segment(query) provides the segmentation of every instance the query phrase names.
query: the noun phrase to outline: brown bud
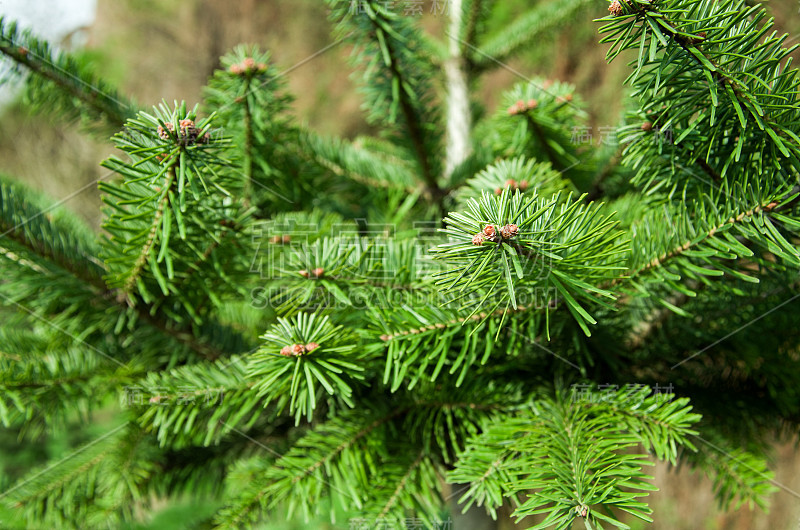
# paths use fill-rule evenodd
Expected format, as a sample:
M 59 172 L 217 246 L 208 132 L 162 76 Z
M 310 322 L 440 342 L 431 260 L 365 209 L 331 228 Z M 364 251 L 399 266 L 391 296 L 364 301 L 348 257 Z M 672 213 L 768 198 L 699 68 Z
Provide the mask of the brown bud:
M 291 347 L 292 354 L 296 356 L 298 356 L 302 355 L 307 352 L 306 351 L 306 347 L 304 345 L 300 344 L 293 344 Z
M 494 225 L 486 225 L 482 233 L 485 238 L 491 241 L 495 241 L 497 236 L 496 231 Z
M 25 56 L 29 53 L 28 49 L 24 47 L 19 47 L 18 49 L 18 53 L 22 56 L 24 57 Z
M 527 180 L 523 180 L 519 182 L 518 187 L 521 191 L 524 191 L 528 189 L 529 185 L 529 184 Z
M 306 343 L 305 348 L 306 352 L 311 352 L 321 346 L 317 343 L 313 342 L 307 344 Z
M 302 277 L 307 278 L 309 278 L 310 275 L 308 271 L 304 270 L 300 270 L 299 273 Z
M 512 188 L 516 188 L 516 181 L 513 179 L 509 179 L 505 181 L 505 186 L 508 187 Z
M 650 121 L 646 121 L 641 125 L 641 129 L 646 132 L 652 131 L 653 125 Z
M 291 236 L 289 235 L 283 235 L 282 238 L 282 242 L 283 244 L 287 244 L 290 243 L 291 239 Z
M 472 239 L 472 244 L 478 246 L 482 245 L 484 243 L 485 239 L 483 235 L 484 234 L 478 233 Z
M 154 396 L 149 399 L 149 403 L 158 404 L 161 400 L 161 396 L 155 395 L 157 396 Z
M 265 63 L 261 62 L 257 64 L 257 67 L 258 71 L 263 72 L 267 70 L 267 66 Z
M 249 70 L 254 68 L 255 66 L 255 61 L 252 57 L 249 57 L 245 58 L 242 64 L 243 64 L 244 68 Z
M 232 64 L 229 68 L 230 72 L 236 75 L 240 75 L 243 71 L 242 65 L 238 64 Z
M 508 108 L 507 113 L 512 116 L 517 114 L 519 112 L 515 103 Z
M 269 241 L 270 241 L 271 244 L 280 244 L 282 241 L 282 237 L 278 235 L 271 237 Z
M 157 131 L 158 135 L 162 140 L 166 140 L 170 139 L 170 132 L 174 131 L 174 125 L 170 122 L 165 123 L 166 129 L 160 125 L 157 127 Z
M 291 356 L 293 352 L 292 350 L 292 346 L 285 346 L 280 350 L 280 354 L 284 356 Z
M 608 10 L 611 15 L 615 16 L 619 16 L 623 14 L 623 9 L 621 3 L 617 0 L 615 0 L 609 5 Z
M 509 239 L 515 237 L 519 232 L 519 227 L 515 224 L 509 224 L 501 227 L 501 234 L 504 239 Z
M 504 189 L 499 187 L 495 189 L 495 194 L 497 195 L 501 195 Z
M 312 271 L 314 276 L 317 277 L 321 277 L 324 273 L 324 269 L 322 268 L 317 268 Z
M 530 110 L 534 109 L 538 107 L 538 101 L 535 99 L 529 99 L 527 103 L 527 108 Z
M 392 338 L 388 335 L 384 334 L 380 336 L 380 339 L 385 342 L 390 340 Z

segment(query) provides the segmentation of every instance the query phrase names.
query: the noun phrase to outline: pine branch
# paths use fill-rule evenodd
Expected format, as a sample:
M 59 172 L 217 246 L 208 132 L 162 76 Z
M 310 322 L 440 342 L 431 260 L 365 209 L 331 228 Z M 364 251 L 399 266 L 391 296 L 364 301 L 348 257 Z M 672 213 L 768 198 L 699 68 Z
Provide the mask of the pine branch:
M 712 239 L 729 251 L 734 251 L 740 256 L 753 256 L 752 252 L 726 235 L 729 230 L 738 228 L 743 221 L 747 221 L 757 217 L 765 217 L 781 203 L 768 199 L 747 209 L 742 208 L 735 216 L 728 217 L 724 214 L 716 216 L 718 220 L 712 221 L 699 232 L 695 232 L 680 244 L 656 257 L 634 270 L 627 278 L 631 279 L 659 268 L 669 261 L 682 256 L 696 247 L 709 244 Z M 728 241 L 722 242 L 719 237 L 723 237 Z M 625 280 L 614 280 L 617 284 Z M 766 230 L 759 230 L 762 234 Z
M 11 266 L 6 272 L 21 275 L 19 281 L 6 285 L 12 288 L 13 300 L 36 300 L 35 308 L 58 318 L 65 332 L 75 327 L 75 336 L 88 337 L 95 329 L 101 334 L 115 330 L 129 315 L 129 307 L 116 289 L 109 289 L 102 276 L 106 273 L 105 264 L 97 257 L 100 251 L 90 230 L 62 209 L 54 209 L 47 200 L 18 184 L 0 178 L 0 234 L 0 248 Z M 176 330 L 148 312 L 148 308 L 136 307 L 136 316 L 202 355 L 214 358 L 223 355 L 222 351 L 185 330 Z M 74 314 L 80 314 L 79 322 L 70 318 Z M 38 287 L 41 282 L 47 282 L 46 286 Z
M 790 69 L 786 59 L 791 50 L 780 47 L 786 37 L 769 36 L 759 42 L 771 26 L 771 22 L 761 24 L 766 12 L 760 7 L 745 9 L 742 0 L 720 2 L 675 0 L 656 4 L 639 0 L 631 0 L 624 3 L 618 16 L 606 18 L 611 22 L 600 30 L 609 33 L 602 41 L 614 41 L 608 55 L 611 59 L 624 49 L 638 49 L 638 59 L 632 78 L 646 114 L 659 115 L 665 106 L 672 114 L 652 125 L 680 131 L 675 144 L 687 143 L 708 164 L 718 160 L 720 179 L 734 167 L 758 167 L 761 173 L 769 166 L 777 185 L 795 184 L 794 175 L 800 167 L 800 137 L 792 130 L 800 118 L 797 109 L 797 88 L 800 83 L 796 69 Z M 626 149 L 630 158 L 648 152 L 648 146 L 638 142 Z M 744 151 L 745 142 L 753 148 Z
M 441 170 L 437 153 L 440 148 L 438 114 L 430 101 L 432 91 L 428 82 L 434 75 L 430 58 L 424 55 L 420 46 L 423 40 L 418 31 L 404 18 L 391 12 L 379 0 L 366 0 L 360 4 L 366 13 L 352 15 L 347 6 L 335 0 L 327 0 L 332 8 L 331 18 L 337 22 L 342 38 L 348 38 L 357 44 L 358 59 L 370 64 L 365 77 L 371 122 L 381 121 L 397 132 L 395 136 L 399 144 L 407 146 L 413 154 L 421 179 L 436 202 L 440 202 L 445 194 L 439 184 Z M 396 125 L 399 117 L 400 129 Z
M 423 462 L 424 456 L 424 452 L 421 451 L 419 455 L 416 459 L 408 468 L 408 469 L 399 482 L 396 488 L 387 502 L 382 508 L 378 516 L 379 519 L 383 519 L 387 515 L 397 502 L 411 476 Z
M 649 388 L 631 394 L 628 390 L 607 394 L 605 401 L 574 400 L 569 404 L 562 395 L 554 401 L 537 399 L 530 409 L 510 417 L 501 417 L 471 441 L 447 479 L 452 482 L 468 482 L 472 485 L 462 501 L 484 503 L 491 514 L 501 504 L 503 496 L 514 498 L 523 492 L 529 497 L 513 514 L 519 517 L 546 513 L 546 518 L 533 528 L 571 528 L 573 521 L 580 518 L 595 526 L 607 522 L 619 526 L 619 516 L 609 509 L 614 508 L 648 521 L 649 507 L 635 499 L 655 489 L 644 480 L 650 478 L 642 472 L 641 466 L 652 464 L 641 456 L 623 450 L 641 443 L 654 448 L 659 458 L 675 458 L 677 445 L 692 447 L 686 437 L 694 432 L 689 428 L 700 416 L 690 413 L 685 400 L 669 402 L 657 396 L 648 398 Z M 612 407 L 615 413 L 606 415 L 606 407 Z
M 602 304 L 601 298 L 613 298 L 613 294 L 595 286 L 600 284 L 618 269 L 627 243 L 615 229 L 616 220 L 601 216 L 599 208 L 582 206 L 581 201 L 555 195 L 549 199 L 525 197 L 517 191 L 513 196 L 507 188 L 500 196 L 483 195 L 481 199 L 468 202 L 464 213 L 453 212 L 445 220 L 449 227 L 441 231 L 450 236 L 451 242 L 437 247 L 436 252 L 455 267 L 436 275 L 438 284 L 445 292 L 457 290 L 463 293 L 467 288 L 482 297 L 475 305 L 475 313 L 490 304 L 518 309 L 517 292 L 530 296 L 538 290 L 551 288 L 559 293 L 569 310 L 586 334 L 591 334 L 586 323 L 597 323 L 576 300 L 580 299 Z
M 107 465 L 109 455 L 114 451 L 124 434 L 125 423 L 77 449 L 66 457 L 39 470 L 30 473 L 2 495 L 2 503 L 13 509 L 17 517 L 45 521 L 55 527 L 71 527 L 88 514 L 84 502 L 92 497 L 94 489 L 102 479 L 101 469 Z
M 307 131 L 303 137 L 303 142 L 313 154 L 318 163 L 339 177 L 350 179 L 369 188 L 394 189 L 410 193 L 419 193 L 419 187 L 411 170 L 404 159 L 395 156 L 389 157 L 376 152 L 361 145 L 361 140 L 357 139 L 352 144 L 336 138 L 327 138 Z
M 590 4 L 589 0 L 562 1 L 541 3 L 529 11 L 516 18 L 516 20 L 479 48 L 476 53 L 470 54 L 470 60 L 480 72 L 508 60 L 521 51 L 528 45 L 548 32 L 563 25 L 569 21 L 576 19 L 578 14 Z
M 154 244 L 161 228 L 165 208 L 168 206 L 168 193 L 171 189 L 175 181 L 174 163 L 167 169 L 166 178 L 161 196 L 158 200 L 150 229 L 138 257 L 134 263 L 132 269 L 127 278 L 123 287 L 123 293 L 129 297 L 149 257 Z
M 84 118 L 106 122 L 112 129 L 119 129 L 135 111 L 136 106 L 119 94 L 114 89 L 94 75 L 87 66 L 74 57 L 63 53 L 55 54 L 48 43 L 31 35 L 29 31 L 19 32 L 16 24 L 0 16 L 0 52 L 19 65 L 23 66 L 39 79 L 39 84 L 29 85 L 35 94 L 33 100 L 39 107 L 59 109 L 59 114 L 75 119 Z
M 254 172 L 253 163 L 253 150 L 254 144 L 253 133 L 253 118 L 251 109 L 250 96 L 251 79 L 247 78 L 243 86 L 244 92 L 243 106 L 244 110 L 244 120 L 243 124 L 245 135 L 244 151 L 245 177 L 246 181 L 244 193 L 245 201 L 245 206 L 247 206 L 253 179 Z
M 696 466 L 713 475 L 713 485 L 716 497 L 722 509 L 737 509 L 746 503 L 752 510 L 756 505 L 767 510 L 769 497 L 779 490 L 774 480 L 774 474 L 768 467 L 766 458 L 717 440 L 713 442 L 698 436 L 699 453 L 692 459 Z
M 534 120 L 530 114 L 526 114 L 525 117 L 531 130 L 533 131 L 535 137 L 547 156 L 547 158 L 553 167 L 558 170 L 563 170 L 565 167 L 561 167 L 561 163 L 558 157 L 549 143 L 550 140 L 540 126 Z
M 328 494 L 336 502 L 345 503 L 349 508 L 362 506 L 361 494 L 354 494 L 353 478 L 366 487 L 370 476 L 374 476 L 377 471 L 370 449 L 369 438 L 379 439 L 383 436 L 382 427 L 403 411 L 396 410 L 389 412 L 367 411 L 366 418 L 364 411 L 352 412 L 321 425 L 301 439 L 268 469 L 240 491 L 232 503 L 217 515 L 217 528 L 239 528 L 255 519 L 260 508 L 274 508 L 280 503 L 288 503 L 289 516 L 298 509 L 309 519 L 322 495 Z M 353 477 L 350 473 L 355 470 L 358 474 Z
M 267 402 L 278 400 L 280 409 L 288 404 L 290 413 L 294 414 L 296 423 L 304 416 L 310 421 L 324 391 L 340 400 L 349 407 L 354 407 L 353 394 L 353 385 L 364 379 L 363 370 L 364 353 L 356 350 L 355 338 L 338 326 L 332 325 L 327 317 L 318 318 L 315 314 L 300 313 L 290 320 L 279 319 L 277 324 L 261 337 L 264 342 L 263 347 L 248 359 L 247 368 L 248 377 L 260 380 L 254 388 L 259 396 L 266 398 Z
M 478 35 L 481 32 L 484 19 L 488 10 L 485 0 L 469 0 L 466 22 L 463 25 L 461 49 L 461 56 L 466 60 L 466 69 L 468 73 L 474 70 L 475 64 L 470 53 L 471 46 L 475 46 Z

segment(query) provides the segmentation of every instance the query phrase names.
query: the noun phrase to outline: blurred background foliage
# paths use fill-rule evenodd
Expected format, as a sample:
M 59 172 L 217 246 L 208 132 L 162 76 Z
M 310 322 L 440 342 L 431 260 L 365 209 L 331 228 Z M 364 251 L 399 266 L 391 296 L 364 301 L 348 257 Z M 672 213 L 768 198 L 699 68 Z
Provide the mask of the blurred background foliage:
M 295 101 L 292 109 L 301 122 L 318 132 L 352 137 L 370 133 L 347 61 L 351 48 L 334 42 L 324 6 L 316 0 L 98 0 L 96 21 L 86 31 L 88 39 L 85 47 L 74 52 L 91 62 L 99 75 L 146 108 L 163 100 L 199 101 L 202 87 L 218 66 L 220 57 L 238 43 L 257 44 L 271 52 L 274 64 L 284 72 Z M 31 111 L 22 97 L 0 111 L 0 173 L 11 175 L 57 198 L 66 199 L 65 206 L 81 215 L 94 227 L 99 229 L 101 201 L 95 181 L 111 177 L 98 163 L 113 151 L 107 138 L 87 136 L 76 125 L 64 124 Z M 596 0 L 570 23 L 554 30 L 519 57 L 491 71 L 474 89 L 485 112 L 493 112 L 505 91 L 522 78 L 538 76 L 573 83 L 588 106 L 592 130 L 616 125 L 623 109 L 624 81 L 629 72 L 624 61 L 605 63 L 606 45 L 598 45 L 597 25 L 591 20 L 606 14 L 607 2 Z M 650 496 L 651 506 L 659 516 L 656 523 L 633 528 L 681 530 L 713 529 L 756 530 L 800 528 L 800 496 L 790 493 L 800 491 L 800 455 L 795 444 L 776 446 L 772 468 L 776 471 L 776 481 L 786 488 L 774 495 L 769 514 L 744 507 L 732 513 L 721 513 L 715 505 L 710 482 L 700 475 L 658 464 L 654 481 L 661 491 Z M 81 418 L 74 418 L 74 429 L 65 437 L 48 437 L 20 448 L 14 430 L 0 430 L 0 492 L 36 464 L 65 456 L 70 447 L 88 442 L 115 425 L 111 403 L 107 418 L 95 416 L 90 430 Z M 150 524 L 130 526 L 128 530 L 196 528 L 193 523 L 216 509 L 213 498 L 203 503 L 186 501 L 165 505 Z M 765 3 L 775 18 L 778 31 L 789 34 L 788 46 L 800 40 L 800 2 L 796 0 L 773 0 Z M 497 0 L 486 35 L 491 36 L 535 4 L 552 0 Z M 444 38 L 446 18 L 430 14 L 429 0 L 419 21 L 430 32 Z M 295 523 L 291 528 L 348 528 L 347 516 L 343 513 L 337 526 L 327 522 Z M 454 529 L 467 528 L 468 523 L 456 517 Z M 288 527 L 265 524 L 267 530 Z

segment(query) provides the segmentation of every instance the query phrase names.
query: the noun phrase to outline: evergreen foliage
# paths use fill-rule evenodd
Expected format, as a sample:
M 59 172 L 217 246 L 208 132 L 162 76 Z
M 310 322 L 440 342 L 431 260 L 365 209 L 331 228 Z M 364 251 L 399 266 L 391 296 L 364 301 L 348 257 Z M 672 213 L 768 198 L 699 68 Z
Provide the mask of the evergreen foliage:
M 42 464 L 0 493 L 0 517 L 7 528 L 95 528 L 169 519 L 161 501 L 218 499 L 191 514 L 196 527 L 243 528 L 271 519 L 346 514 L 370 524 L 418 519 L 428 528 L 449 517 L 445 495 L 497 517 L 506 512 L 533 528 L 625 528 L 634 519 L 652 521 L 646 497 L 654 488 L 645 469 L 656 460 L 686 464 L 711 476 L 721 506 L 766 505 L 774 488 L 767 464 L 769 443 L 777 436 L 796 436 L 800 418 L 800 362 L 796 330 L 800 172 L 798 74 L 763 8 L 740 0 L 623 0 L 612 2 L 600 28 L 610 58 L 630 57 L 632 100 L 618 130 L 619 150 L 580 144 L 573 132 L 588 125 L 585 107 L 570 85 L 532 80 L 509 89 L 497 113 L 476 112 L 471 150 L 449 175 L 443 171 L 446 93 L 440 67 L 448 48 L 381 1 L 327 1 L 338 39 L 351 43 L 369 121 L 379 134 L 351 139 L 325 137 L 295 121 L 281 71 L 256 47 L 238 47 L 222 59 L 196 108 L 175 102 L 140 111 L 74 59 L 0 18 L 0 52 L 28 73 L 29 97 L 38 109 L 80 121 L 96 131 L 113 126 L 119 155 L 102 162 L 118 179 L 101 185 L 107 214 L 101 235 L 93 233 L 67 212 L 6 176 L 0 177 L 0 422 L 24 441 L 92 426 L 60 459 Z M 589 11 L 586 1 L 544 2 L 498 36 L 484 34 L 491 3 L 465 0 L 458 37 L 470 87 L 491 67 L 514 56 L 561 21 Z

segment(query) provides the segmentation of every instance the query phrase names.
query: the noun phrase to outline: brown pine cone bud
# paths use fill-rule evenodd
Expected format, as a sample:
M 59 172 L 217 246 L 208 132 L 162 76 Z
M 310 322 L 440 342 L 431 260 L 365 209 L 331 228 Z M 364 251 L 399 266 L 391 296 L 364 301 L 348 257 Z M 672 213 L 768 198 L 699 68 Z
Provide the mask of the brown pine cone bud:
M 527 106 L 528 110 L 532 110 L 538 107 L 538 101 L 535 99 L 529 99 L 527 103 Z
M 241 65 L 237 63 L 236 64 L 232 64 L 229 68 L 230 72 L 236 75 L 239 75 L 243 73 L 243 69 Z
M 304 345 L 300 344 L 295 344 L 291 346 L 292 353 L 294 356 L 298 356 L 302 355 L 307 352 L 306 351 L 306 347 Z
M 157 131 L 159 137 L 163 140 L 170 140 L 170 132 L 174 132 L 174 125 L 170 122 L 165 123 L 166 129 L 160 125 L 158 126 Z
M 313 270 L 313 275 L 316 277 L 321 277 L 324 273 L 324 269 L 322 268 L 317 268 Z
M 528 181 L 527 180 L 523 180 L 519 182 L 518 187 L 521 191 L 525 191 L 528 189 L 529 185 Z
M 650 121 L 646 121 L 641 125 L 641 129 L 646 132 L 652 131 L 653 125 Z
M 307 278 L 309 278 L 310 275 L 308 271 L 304 270 L 300 270 L 299 273 L 302 277 Z
M 280 350 L 280 354 L 284 356 L 291 356 L 293 352 L 292 347 L 293 346 L 285 346 Z
M 509 224 L 501 227 L 501 234 L 504 239 L 510 239 L 514 237 L 519 234 L 519 227 L 515 224 Z
M 516 188 L 516 181 L 513 179 L 509 179 L 505 181 L 505 186 L 513 189 Z
M 269 241 L 270 241 L 271 244 L 280 244 L 282 241 L 282 237 L 278 235 L 271 237 Z
M 508 109 L 507 111 L 508 115 L 512 116 L 517 114 L 518 113 L 517 106 L 516 104 L 512 104 Z
M 499 187 L 495 189 L 495 194 L 497 195 L 501 195 L 504 189 Z
M 621 3 L 617 0 L 616 0 L 610 4 L 608 8 L 609 13 L 614 16 L 619 16 L 623 14 L 623 9 Z
M 282 241 L 280 241 L 284 244 L 286 244 L 290 243 L 291 239 L 291 236 L 289 235 L 283 235 L 282 237 Z
M 255 65 L 255 61 L 252 57 L 248 57 L 244 59 L 243 63 L 242 63 L 245 69 L 250 70 L 254 69 Z
M 494 225 L 485 225 L 487 226 L 483 229 L 482 233 L 485 238 L 490 241 L 494 241 L 497 239 L 497 235 L 496 230 Z
M 307 344 L 306 343 L 305 348 L 306 352 L 311 352 L 321 346 L 317 343 L 313 342 Z
M 485 237 L 481 233 L 477 233 L 472 239 L 472 244 L 477 246 L 481 246 L 484 242 L 485 241 Z

